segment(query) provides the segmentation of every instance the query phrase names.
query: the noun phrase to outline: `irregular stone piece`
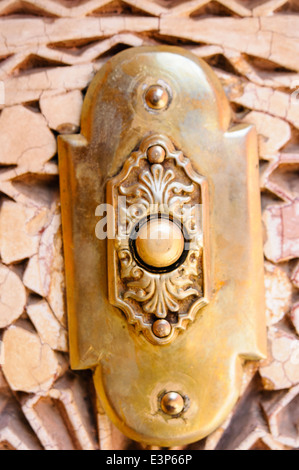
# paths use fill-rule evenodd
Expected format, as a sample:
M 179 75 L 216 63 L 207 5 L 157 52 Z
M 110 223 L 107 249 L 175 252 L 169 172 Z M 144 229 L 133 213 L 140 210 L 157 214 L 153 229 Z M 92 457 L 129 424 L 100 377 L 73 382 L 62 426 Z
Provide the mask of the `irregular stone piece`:
M 263 219 L 265 226 L 267 239 L 264 248 L 265 255 L 270 260 L 274 262 L 279 262 L 299 257 L 299 199 L 298 199 L 284 205 L 268 206 L 263 213 Z
M 279 390 L 289 388 L 299 383 L 299 340 L 295 335 L 273 327 L 271 327 L 268 334 L 269 342 L 268 359 L 262 363 L 260 370 L 260 374 L 262 378 L 265 390 Z
M 45 450 L 63 450 L 65 451 L 76 450 L 75 442 L 69 432 L 67 424 L 65 419 L 59 408 L 59 403 L 48 396 L 31 395 L 23 400 L 22 409 L 27 419 L 42 445 Z
M 284 201 L 293 203 L 293 202 L 298 196 L 298 188 L 296 182 L 297 180 L 296 169 L 299 163 L 299 153 L 284 152 L 275 155 L 265 167 L 261 174 L 261 188 L 269 191 L 277 196 Z
M 67 374 L 56 382 L 54 386 L 49 392 L 49 396 L 56 400 L 59 400 L 64 407 L 67 414 L 73 430 L 79 443 L 80 448 L 87 450 L 94 450 L 98 447 L 91 419 L 91 411 L 88 407 L 88 402 L 87 400 L 90 396 L 90 392 L 89 388 L 91 384 L 82 380 L 80 382 L 79 377 L 72 374 Z
M 53 313 L 48 304 L 45 300 L 37 302 L 31 302 L 27 307 L 27 313 L 30 319 L 34 325 L 36 329 L 39 334 L 42 343 L 47 344 L 53 349 L 65 352 L 67 352 L 68 348 L 67 343 L 67 333 L 66 331 L 57 320 Z
M 290 309 L 292 297 L 292 285 L 286 273 L 278 267 L 266 261 L 265 266 L 265 295 L 266 305 L 267 325 L 272 325 L 280 321 Z
M 289 447 L 289 449 L 298 448 L 299 444 L 298 428 L 299 410 L 298 403 L 299 405 L 299 385 L 293 387 L 285 394 L 284 394 L 268 406 L 263 405 L 264 412 L 267 417 L 271 433 L 274 439 L 284 445 Z
M 22 106 L 16 106 L 3 109 L 0 118 L 0 164 L 7 165 L 15 164 L 24 167 L 28 171 L 33 172 L 42 167 L 47 161 L 53 157 L 56 151 L 56 142 L 54 136 L 48 128 L 45 118 L 40 114 Z
M 56 95 L 50 94 L 43 94 L 40 100 L 40 105 L 42 113 L 46 119 L 50 128 L 62 133 L 73 133 L 77 132 L 79 128 L 83 101 L 82 93 L 78 90 L 75 90 L 67 93 Z
M 212 17 L 197 19 L 192 21 L 188 18 L 162 17 L 160 23 L 160 34 L 167 36 L 177 36 L 178 28 L 180 38 L 187 39 L 203 43 L 219 45 L 237 50 L 244 51 L 248 54 L 276 62 L 287 68 L 294 70 L 298 70 L 298 64 L 294 64 L 294 56 L 298 50 L 298 40 L 299 32 L 297 15 L 290 15 L 276 14 L 275 17 L 253 18 L 231 18 Z
M 233 98 L 233 101 L 254 110 L 265 112 L 277 117 L 286 119 L 288 121 L 298 128 L 299 126 L 299 121 L 297 105 L 294 101 L 290 100 L 290 95 L 281 91 L 266 87 L 262 87 L 249 82 L 250 83 L 244 84 L 243 93 Z
M 26 292 L 23 284 L 18 275 L 5 266 L 0 263 L 0 328 L 4 328 L 8 326 L 16 320 L 23 312 L 25 306 L 26 300 Z
M 9 200 L 5 200 L 2 205 L 0 213 L 0 249 L 2 261 L 7 264 L 17 262 L 27 258 L 37 253 L 40 239 L 40 233 L 47 221 L 48 211 L 46 208 L 27 207 Z
M 46 208 L 51 209 L 53 203 L 57 205 L 58 193 L 58 189 L 52 184 L 55 180 L 55 176 L 58 172 L 58 165 L 52 161 L 47 163 L 43 168 L 39 170 L 34 174 L 30 173 L 28 174 L 26 169 L 18 166 L 16 167 L 6 167 L 0 174 L 0 191 L 16 202 L 29 208 L 36 208 L 40 211 Z
M 291 138 L 291 132 L 290 125 L 285 121 L 262 112 L 252 111 L 244 117 L 244 122 L 254 124 L 257 130 L 259 137 L 259 155 L 266 159 L 273 158 L 278 152 Z
M 114 16 L 113 21 L 107 16 L 103 16 L 99 18 L 91 16 L 84 18 L 58 18 L 53 21 L 45 22 L 41 17 L 36 17 L 12 19 L 13 18 L 0 19 L 0 28 L 3 39 L 0 45 L 0 56 L 5 56 L 9 55 L 11 51 L 14 53 L 23 51 L 26 45 L 27 48 L 41 46 L 48 44 L 74 40 L 74 35 L 78 39 L 86 39 L 93 40 L 97 38 L 104 38 L 124 31 L 141 32 L 156 30 L 159 28 L 159 18 L 142 16 L 138 17 L 138 21 L 132 16 L 120 16 Z
M 296 99 L 292 99 L 292 92 L 280 91 L 283 85 L 282 83 L 274 89 L 269 86 L 265 86 L 265 82 L 260 79 L 257 84 L 249 81 L 245 81 L 243 77 L 237 77 L 234 75 L 221 70 L 216 70 L 216 72 L 224 86 L 227 95 L 230 100 L 231 101 L 249 109 L 267 114 L 277 118 L 284 119 L 298 128 L 299 126 L 297 103 Z M 296 83 L 295 87 L 298 87 L 298 81 L 295 82 L 291 81 L 287 85 L 287 87 L 293 87 L 293 83 Z M 244 120 L 246 122 L 246 116 Z
M 52 310 L 56 317 L 63 326 L 66 326 L 64 295 L 64 263 L 62 253 L 61 220 L 60 213 L 56 211 L 51 216 L 48 224 L 41 236 L 37 254 L 31 258 L 25 271 L 23 280 L 26 287 L 40 295 L 46 297 Z
M 61 216 L 59 212 L 55 212 L 52 219 L 42 235 L 39 250 L 40 271 L 43 287 L 46 297 L 53 312 L 62 325 L 66 326 L 66 317 L 65 300 L 64 296 L 65 292 L 64 267 L 64 263 L 62 245 L 61 222 Z
M 94 64 L 90 63 L 64 67 L 62 75 L 59 67 L 48 70 L 35 71 L 28 81 L 28 76 L 18 76 L 14 77 L 10 76 L 4 80 L 5 86 L 5 102 L 8 107 L 19 103 L 39 100 L 43 92 L 47 91 L 52 91 L 57 94 L 72 90 L 83 89 L 89 84 L 97 70 L 101 67 L 102 63 Z
M 57 382 L 53 388 L 43 396 L 35 396 L 25 397 L 22 401 L 22 408 L 25 415 L 32 428 L 36 433 L 43 446 L 47 450 L 96 450 L 97 446 L 91 423 L 90 413 L 86 402 L 87 394 L 85 389 L 76 377 L 68 374 Z
M 12 390 L 32 393 L 43 394 L 51 387 L 54 382 L 65 370 L 65 364 L 62 357 L 53 352 L 49 345 L 42 343 L 38 335 L 20 326 L 11 326 L 5 332 L 3 336 L 3 343 L 5 350 L 5 361 L 3 365 L 3 373 Z
M 42 450 L 41 446 L 36 437 L 26 422 L 20 410 L 17 402 L 12 396 L 0 395 L 0 450 Z

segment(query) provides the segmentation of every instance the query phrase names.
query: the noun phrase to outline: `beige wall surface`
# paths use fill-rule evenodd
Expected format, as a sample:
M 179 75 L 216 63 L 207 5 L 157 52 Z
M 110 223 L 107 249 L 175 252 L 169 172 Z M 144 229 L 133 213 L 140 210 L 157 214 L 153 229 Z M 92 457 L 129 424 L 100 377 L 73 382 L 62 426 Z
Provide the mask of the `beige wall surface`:
M 263 212 L 266 299 L 269 347 L 267 360 L 260 364 L 248 363 L 244 369 L 243 393 L 233 412 L 221 428 L 204 440 L 188 447 L 194 449 L 294 449 L 299 447 L 299 263 L 299 185 L 298 178 L 299 156 L 299 4 L 297 0 L 191 0 L 133 0 L 119 1 L 99 0 L 0 0 L 0 311 L 0 449 L 135 449 L 140 447 L 117 431 L 100 408 L 96 406 L 90 371 L 72 373 L 69 366 L 57 156 L 57 135 L 79 132 L 80 116 L 84 94 L 90 81 L 109 57 L 128 47 L 165 44 L 181 45 L 209 63 L 220 79 L 232 106 L 235 121 L 255 124 L 259 136 L 260 178 Z

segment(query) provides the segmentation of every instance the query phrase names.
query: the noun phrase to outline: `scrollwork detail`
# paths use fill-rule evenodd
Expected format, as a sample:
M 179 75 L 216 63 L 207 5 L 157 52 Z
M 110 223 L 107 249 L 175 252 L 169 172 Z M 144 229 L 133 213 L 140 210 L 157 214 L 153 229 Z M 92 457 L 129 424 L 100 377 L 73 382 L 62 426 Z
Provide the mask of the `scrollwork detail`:
M 176 150 L 170 140 L 163 136 L 152 136 L 141 142 L 139 150 L 133 152 L 125 164 L 121 173 L 110 181 L 109 189 L 113 203 L 118 209 L 118 215 L 115 221 L 117 235 L 113 245 L 114 259 L 113 278 L 116 288 L 111 290 L 113 303 L 123 309 L 127 315 L 129 322 L 141 330 L 151 342 L 162 344 L 173 340 L 179 330 L 185 329 L 188 322 L 194 318 L 195 309 L 206 304 L 207 300 L 204 295 L 204 234 L 202 216 L 197 211 L 203 201 L 202 188 L 205 183 L 204 179 L 194 171 L 189 160 L 180 150 Z M 132 249 L 133 231 L 146 220 L 151 220 L 151 216 L 165 218 L 181 227 L 184 238 L 184 254 L 174 266 L 163 271 L 149 269 L 146 265 L 142 264 Z M 152 325 L 158 319 L 167 319 L 171 324 L 171 334 L 166 338 L 158 338 L 153 334 Z M 155 163 L 147 160 L 147 149 L 154 145 L 162 145 L 165 150 L 165 158 L 163 162 Z

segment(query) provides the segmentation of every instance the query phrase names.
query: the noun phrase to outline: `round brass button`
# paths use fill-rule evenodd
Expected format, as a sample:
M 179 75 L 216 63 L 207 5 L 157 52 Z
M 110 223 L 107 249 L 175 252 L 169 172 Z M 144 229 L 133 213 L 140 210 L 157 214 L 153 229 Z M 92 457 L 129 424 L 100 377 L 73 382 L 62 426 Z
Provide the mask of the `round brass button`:
M 162 338 L 169 336 L 169 335 L 171 331 L 171 327 L 170 323 L 167 320 L 161 319 L 154 321 L 152 328 L 153 332 L 157 337 Z
M 136 249 L 139 256 L 143 262 L 150 266 L 157 268 L 167 267 L 172 265 L 179 259 L 183 252 L 184 248 L 184 238 L 181 230 L 176 224 L 169 220 L 161 218 L 163 219 L 153 219 L 144 224 L 139 231 L 136 241 Z
M 156 110 L 160 110 L 166 107 L 169 101 L 169 96 L 167 91 L 160 85 L 153 85 L 148 88 L 148 89 L 145 94 L 145 101 L 148 107 L 149 107 Z
M 161 400 L 161 408 L 163 412 L 169 415 L 173 416 L 177 415 L 183 411 L 185 405 L 184 404 L 184 398 L 177 392 L 175 392 L 171 391 L 173 392 L 168 392 L 164 394 Z

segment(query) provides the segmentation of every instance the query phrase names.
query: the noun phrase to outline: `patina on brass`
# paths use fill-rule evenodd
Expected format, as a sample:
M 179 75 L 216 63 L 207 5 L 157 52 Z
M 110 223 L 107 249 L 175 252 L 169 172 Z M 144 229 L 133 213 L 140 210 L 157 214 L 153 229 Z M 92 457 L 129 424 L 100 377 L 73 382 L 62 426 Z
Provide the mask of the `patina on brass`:
M 214 74 L 206 64 L 187 51 L 174 47 L 146 47 L 126 50 L 107 62 L 93 80 L 84 103 L 80 135 L 59 136 L 59 160 L 71 362 L 73 369 L 93 368 L 97 395 L 109 417 L 130 438 L 149 444 L 165 446 L 182 445 L 201 439 L 219 426 L 227 416 L 238 398 L 244 360 L 257 360 L 265 356 L 265 331 L 262 240 L 256 132 L 248 125 L 231 126 L 230 108 L 222 88 Z M 194 253 L 171 271 L 160 272 L 168 261 L 153 261 L 157 266 L 148 266 L 147 249 L 136 255 L 137 249 L 126 235 L 117 243 L 112 230 L 118 228 L 118 220 L 130 223 L 131 200 L 139 194 L 131 190 L 135 184 L 141 184 L 146 173 L 152 181 L 163 177 L 168 170 L 180 190 L 178 196 L 191 197 L 191 206 L 201 202 L 202 211 L 199 223 L 187 225 L 187 219 L 179 220 L 171 210 L 167 220 L 163 201 L 156 202 L 156 212 L 152 211 L 153 217 L 179 225 L 185 240 L 194 227 Z M 157 291 L 162 292 L 165 283 L 169 286 L 182 281 L 182 291 L 170 288 L 172 303 L 159 294 L 157 302 L 153 302 Z M 145 283 L 150 279 L 155 288 L 153 296 L 146 300 L 145 287 L 130 283 L 143 279 Z M 107 209 L 107 216 L 101 205 L 108 202 L 123 213 L 119 220 Z M 160 100 L 150 96 L 158 84 L 165 92 L 161 107 L 156 104 Z M 97 237 L 107 221 L 111 237 L 108 241 Z M 134 281 L 129 273 L 133 263 L 143 272 Z M 184 299 L 180 298 L 189 289 L 194 289 L 194 293 Z M 126 196 L 125 204 L 118 204 L 118 195 Z M 142 224 L 152 219 L 147 214 Z

